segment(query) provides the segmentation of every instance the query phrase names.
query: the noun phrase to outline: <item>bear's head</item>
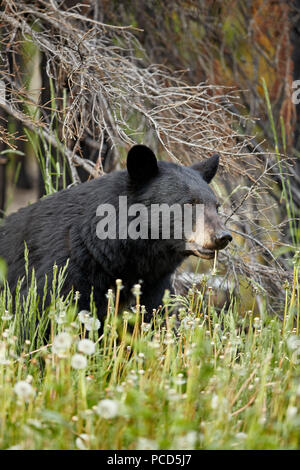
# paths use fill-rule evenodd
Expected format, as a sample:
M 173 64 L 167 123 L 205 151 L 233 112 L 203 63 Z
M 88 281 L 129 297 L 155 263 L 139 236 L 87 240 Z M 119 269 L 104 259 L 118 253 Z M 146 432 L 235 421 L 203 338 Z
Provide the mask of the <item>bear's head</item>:
M 146 206 L 150 216 L 147 220 L 147 233 L 150 239 L 158 239 L 169 240 L 173 247 L 182 252 L 186 256 L 193 254 L 208 259 L 213 258 L 216 251 L 225 248 L 232 239 L 231 235 L 223 225 L 218 212 L 219 203 L 209 184 L 217 172 L 220 157 L 216 154 L 207 159 L 190 166 L 184 166 L 169 162 L 158 161 L 153 151 L 145 145 L 135 145 L 129 151 L 127 158 L 127 168 L 131 192 L 134 196 L 132 199 L 137 206 Z M 139 225 L 143 224 L 142 218 Z

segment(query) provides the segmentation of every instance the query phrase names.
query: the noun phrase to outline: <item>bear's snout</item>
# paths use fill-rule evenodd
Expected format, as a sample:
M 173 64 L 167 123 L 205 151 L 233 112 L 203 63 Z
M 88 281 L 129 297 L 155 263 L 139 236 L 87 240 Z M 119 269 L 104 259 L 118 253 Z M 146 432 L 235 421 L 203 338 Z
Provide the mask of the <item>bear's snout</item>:
M 232 241 L 232 237 L 230 233 L 228 231 L 224 230 L 221 230 L 215 234 L 215 236 L 214 243 L 217 250 L 220 250 L 224 248 Z

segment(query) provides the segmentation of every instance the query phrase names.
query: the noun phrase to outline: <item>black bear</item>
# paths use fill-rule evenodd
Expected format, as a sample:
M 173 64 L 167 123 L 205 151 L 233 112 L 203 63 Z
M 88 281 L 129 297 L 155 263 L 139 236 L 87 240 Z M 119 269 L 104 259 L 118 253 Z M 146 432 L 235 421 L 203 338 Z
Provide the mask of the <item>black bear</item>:
M 127 170 L 116 171 L 81 185 L 57 192 L 7 217 L 0 227 L 0 256 L 6 260 L 8 265 L 8 282 L 14 294 L 18 278 L 25 276 L 24 257 L 24 242 L 26 242 L 29 254 L 29 272 L 34 268 L 37 281 L 38 294 L 42 296 L 46 275 L 51 286 L 54 262 L 61 268 L 69 260 L 66 279 L 61 293 L 66 294 L 72 289 L 80 292 L 79 305 L 80 309 L 89 309 L 92 288 L 99 318 L 103 318 L 106 312 L 106 294 L 108 289 L 115 287 L 115 279 L 122 279 L 124 287 L 121 292 L 123 304 L 130 304 L 132 286 L 142 280 L 141 304 L 145 305 L 149 317 L 154 309 L 161 303 L 165 289 L 172 291 L 172 274 L 186 257 L 193 254 L 206 258 L 213 258 L 216 250 L 223 249 L 232 238 L 229 232 L 223 227 L 217 212 L 218 204 L 216 197 L 208 185 L 216 173 L 220 158 L 216 155 L 191 166 L 181 166 L 170 162 L 158 161 L 152 150 L 143 145 L 134 145 L 127 155 Z M 195 206 L 203 207 L 202 217 L 195 218 L 195 210 L 186 213 L 192 213 L 192 232 L 182 233 L 182 219 L 175 213 L 174 208 L 195 208 Z M 172 208 L 173 212 L 169 215 L 170 229 L 163 233 L 162 217 L 150 219 L 146 217 L 154 207 L 160 209 L 162 205 L 166 208 Z M 198 219 L 202 221 L 202 225 L 195 229 Z M 127 214 L 120 201 L 129 209 Z M 24 281 L 22 294 L 27 290 Z M 182 234 L 175 237 L 175 229 Z M 146 210 L 141 218 L 142 208 Z

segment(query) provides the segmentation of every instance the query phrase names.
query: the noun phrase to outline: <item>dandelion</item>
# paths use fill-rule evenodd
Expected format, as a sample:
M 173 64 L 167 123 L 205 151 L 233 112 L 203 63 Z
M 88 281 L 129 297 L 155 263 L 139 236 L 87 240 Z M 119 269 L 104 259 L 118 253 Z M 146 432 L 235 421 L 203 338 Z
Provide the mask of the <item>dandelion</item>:
M 64 324 L 66 320 L 66 313 L 67 312 L 63 311 L 61 312 L 55 316 L 56 323 L 59 324 Z
M 79 312 L 78 317 L 79 321 L 84 324 L 90 317 L 91 313 L 90 312 L 86 310 L 83 310 Z
M 175 389 L 170 389 L 168 393 L 168 397 L 169 401 L 176 401 L 180 399 L 180 395 L 177 393 Z
M 88 449 L 86 445 L 89 445 L 90 440 L 90 436 L 87 434 L 82 433 L 79 437 L 77 437 L 75 442 L 78 449 L 82 450 L 86 450 Z
M 81 354 L 74 354 L 72 357 L 71 362 L 71 366 L 75 369 L 83 369 L 87 367 L 87 360 L 85 356 Z
M 175 440 L 174 445 L 175 443 L 175 449 L 184 450 L 194 450 L 195 447 L 198 439 L 198 436 L 196 431 L 191 431 L 186 434 L 187 435 L 177 437 Z
M 28 419 L 27 422 L 28 425 L 33 427 L 37 429 L 43 429 L 44 425 L 39 420 L 35 419 Z
M 119 410 L 119 402 L 115 400 L 107 399 L 105 399 L 100 401 L 96 407 L 96 413 L 101 417 L 105 419 L 110 419 L 114 418 L 118 416 Z
M 99 329 L 101 324 L 99 320 L 96 318 L 89 317 L 85 322 L 85 326 L 86 330 L 90 331 L 97 330 Z
M 139 284 L 135 284 L 133 287 L 132 292 L 135 297 L 137 297 L 141 295 L 141 285 Z
M 158 450 L 159 448 L 157 442 L 153 440 L 147 438 L 141 437 L 139 437 L 137 442 L 136 449 L 137 450 Z
M 295 335 L 291 335 L 287 340 L 287 346 L 289 350 L 295 350 L 299 348 L 300 346 L 300 339 L 299 337 Z
M 7 356 L 6 347 L 7 347 L 5 342 L 0 342 L 0 364 L 5 365 L 6 365 L 10 364 L 10 360 L 5 356 Z
M 177 378 L 175 380 L 176 385 L 182 385 L 186 383 L 186 381 L 182 373 L 179 373 L 177 376 Z
M 165 338 L 163 342 L 163 343 L 167 345 L 169 344 L 173 344 L 174 342 L 174 341 L 173 337 L 171 333 L 166 333 Z
M 108 289 L 106 296 L 106 298 L 112 302 L 114 298 L 114 294 L 112 289 Z
M 215 394 L 213 394 L 211 401 L 211 408 L 213 409 L 217 409 L 217 408 L 219 404 L 219 399 L 217 395 Z
M 289 406 L 286 413 L 287 419 L 292 419 L 297 415 L 298 411 L 297 407 L 295 406 Z
M 14 451 L 23 450 L 23 448 L 21 444 L 17 444 L 12 446 L 8 448 L 6 449 L 8 450 L 12 450 Z
M 57 335 L 54 339 L 52 349 L 54 353 L 59 354 L 63 354 L 70 348 L 72 343 L 72 339 L 71 335 L 65 332 L 62 332 Z
M 14 391 L 19 399 L 28 402 L 35 396 L 35 392 L 32 386 L 28 382 L 24 381 L 20 381 L 16 383 L 14 387 Z
M 75 301 L 78 301 L 80 297 L 80 292 L 79 291 L 75 291 L 74 298 Z
M 121 279 L 117 279 L 116 282 L 117 289 L 118 287 L 120 290 L 124 288 L 123 283 L 122 285 L 122 281 Z
M 88 339 L 83 339 L 79 341 L 78 346 L 78 351 L 79 351 L 84 354 L 89 355 L 90 355 L 94 354 L 95 350 L 95 343 L 92 341 Z
M 9 313 L 6 309 L 5 312 L 2 316 L 3 317 L 1 317 L 3 321 L 8 321 L 12 319 L 13 317 L 13 315 L 9 314 Z

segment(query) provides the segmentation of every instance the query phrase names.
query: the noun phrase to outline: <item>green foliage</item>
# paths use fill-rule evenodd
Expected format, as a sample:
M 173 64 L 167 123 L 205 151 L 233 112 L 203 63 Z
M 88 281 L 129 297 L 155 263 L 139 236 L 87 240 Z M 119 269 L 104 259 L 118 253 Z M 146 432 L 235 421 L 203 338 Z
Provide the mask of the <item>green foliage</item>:
M 7 266 L 5 260 L 4 261 L 1 257 L 0 260 L 0 285 L 4 283 L 6 276 L 7 270 Z
M 16 314 L 13 316 L 12 299 L 7 286 L 0 295 L 0 448 L 43 449 L 266 449 L 299 449 L 300 406 L 299 263 L 295 257 L 293 286 L 286 285 L 286 300 L 283 322 L 264 311 L 258 319 L 251 310 L 242 318 L 232 293 L 230 307 L 218 313 L 212 302 L 211 290 L 208 299 L 199 291 L 192 288 L 179 313 L 179 322 L 172 313 L 172 300 L 166 292 L 163 312 L 155 314 L 151 325 L 144 321 L 144 311 L 139 299 L 139 289 L 135 289 L 136 307 L 134 312 L 119 312 L 121 282 L 117 281 L 116 293 L 108 292 L 108 311 L 101 335 L 98 334 L 95 313 L 85 312 L 77 313 L 78 293 L 71 293 L 67 299 L 60 298 L 59 291 L 66 271 L 54 269 L 54 279 L 51 291 L 51 307 L 40 314 L 37 307 L 36 286 L 34 275 L 31 280 L 28 297 L 21 299 L 18 291 L 16 298 Z M 26 341 L 20 344 L 22 322 L 25 327 Z M 49 341 L 42 340 L 47 329 Z

